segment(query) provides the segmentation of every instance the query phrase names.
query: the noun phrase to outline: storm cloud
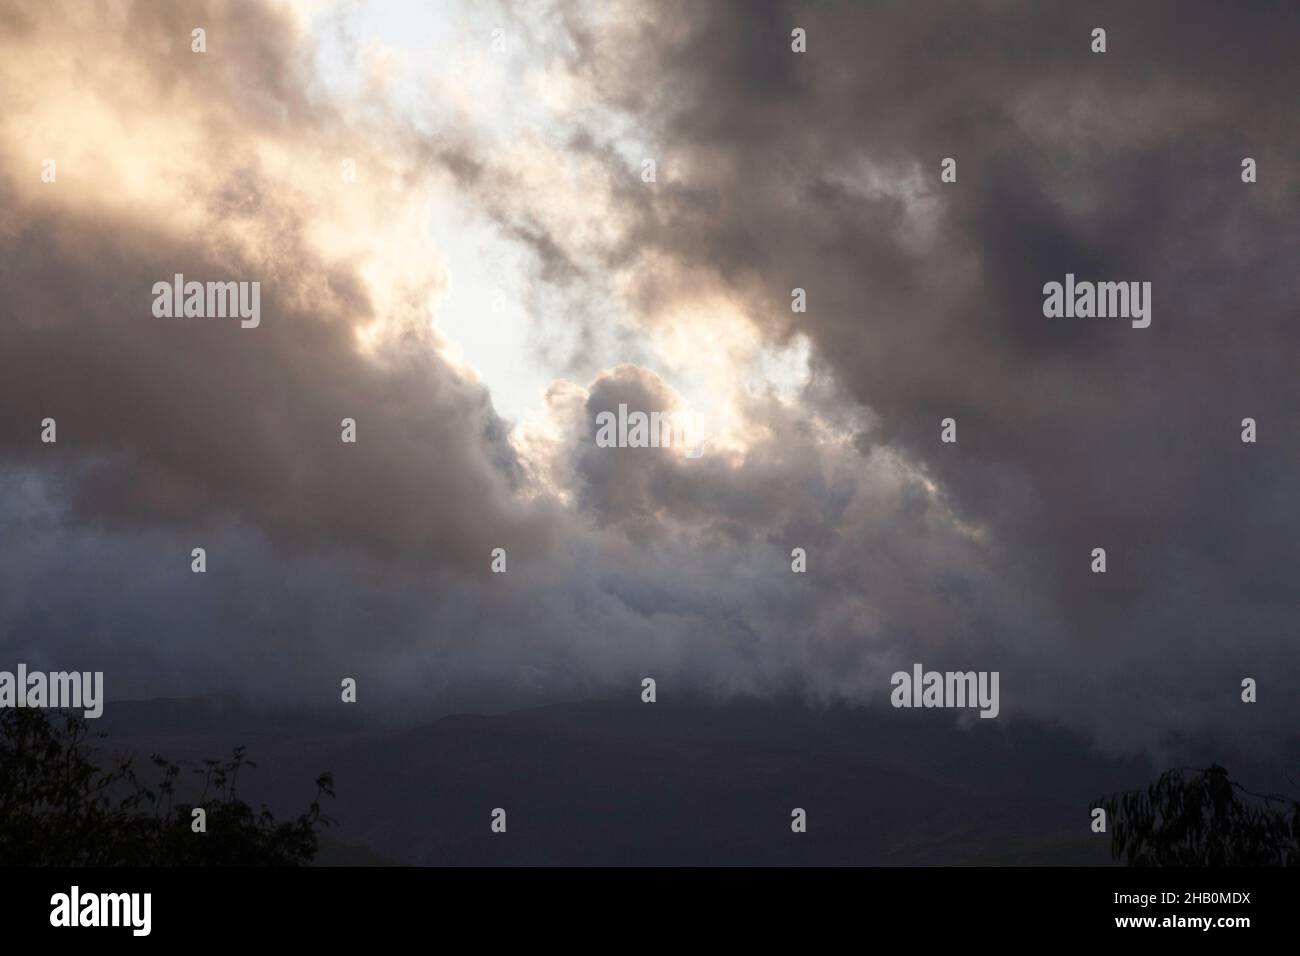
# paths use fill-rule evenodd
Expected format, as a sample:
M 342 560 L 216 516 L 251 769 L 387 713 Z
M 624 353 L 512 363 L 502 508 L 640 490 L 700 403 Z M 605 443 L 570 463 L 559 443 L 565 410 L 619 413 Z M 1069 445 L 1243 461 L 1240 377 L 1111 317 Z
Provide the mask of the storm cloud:
M 652 672 L 663 686 L 882 704 L 898 667 L 1001 670 L 1003 716 L 1057 719 L 1125 747 L 1203 728 L 1266 746 L 1294 731 L 1300 682 L 1293 640 L 1300 541 L 1296 303 L 1296 10 L 1288 5 L 1174 5 L 743 3 L 517 5 L 500 8 L 550 106 L 535 128 L 508 141 L 458 107 L 419 122 L 398 103 L 382 56 L 347 97 L 321 84 L 317 50 L 326 13 L 295 5 L 122 3 L 92 18 L 74 4 L 1 5 L 0 78 L 14 94 L 0 126 L 0 452 L 4 487 L 0 649 L 38 666 L 105 670 L 109 697 L 233 692 L 328 703 L 342 675 L 403 706 L 468 706 L 499 694 L 555 699 L 629 688 Z M 510 420 L 434 320 L 455 276 L 427 230 L 431 197 L 452 195 L 521 251 L 539 359 L 554 362 L 553 382 L 527 420 Z M 717 431 L 698 461 L 667 449 L 597 448 L 594 416 L 623 402 L 650 411 L 698 405 Z M 152 316 L 150 287 L 173 277 L 262 282 L 262 325 Z M 1153 324 L 1043 317 L 1042 286 L 1065 277 L 1153 283 Z M 1242 677 L 1261 680 L 1260 705 L 1242 707 Z M 430 101 L 474 97 L 471 77 L 462 91 L 429 87 Z M 189 549 L 207 547 L 210 572 L 190 574 Z M 190 29 L 202 25 L 210 52 L 191 53 Z M 58 444 L 40 443 L 43 418 L 58 420 Z M 807 550 L 808 574 L 791 574 L 791 549 Z M 1244 416 L 1259 422 L 1258 443 L 1239 441 Z M 339 441 L 341 418 L 357 420 L 357 444 Z M 495 547 L 510 555 L 506 575 L 488 572 Z M 1107 574 L 1089 572 L 1094 547 L 1108 551 Z M 1088 49 L 1095 26 L 1107 28 L 1107 53 Z M 1245 156 L 1258 160 L 1259 182 L 1240 181 Z M 940 442 L 940 420 L 952 417 L 959 441 Z M 793 28 L 807 30 L 808 52 L 790 51 Z M 57 159 L 58 182 L 41 182 L 44 158 Z M 939 180 L 944 158 L 957 160 L 957 182 Z M 354 184 L 339 178 L 344 157 L 362 171 Z M 791 311 L 792 289 L 806 290 L 807 312 Z M 770 369 L 805 354 L 797 375 Z

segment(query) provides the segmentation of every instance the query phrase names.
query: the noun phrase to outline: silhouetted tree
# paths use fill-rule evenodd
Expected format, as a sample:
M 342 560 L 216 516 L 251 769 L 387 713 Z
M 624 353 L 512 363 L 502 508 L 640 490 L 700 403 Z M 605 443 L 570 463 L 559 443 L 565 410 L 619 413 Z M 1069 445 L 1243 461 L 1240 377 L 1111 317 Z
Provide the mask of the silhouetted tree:
M 310 863 L 317 851 L 317 828 L 329 824 L 319 804 L 323 796 L 333 796 L 333 779 L 327 772 L 316 779 L 316 795 L 306 813 L 291 821 L 278 822 L 265 806 L 256 810 L 236 798 L 239 770 L 252 764 L 237 747 L 229 761 L 208 760 L 191 772 L 204 778 L 201 794 L 195 802 L 177 802 L 177 784 L 182 767 L 155 755 L 152 759 L 161 779 L 151 787 L 138 777 L 131 758 L 120 758 L 107 770 L 100 769 L 88 742 L 87 722 L 74 715 L 49 716 L 39 709 L 0 709 L 0 865 L 101 866 L 235 865 L 294 866 Z M 206 833 L 192 832 L 192 810 L 201 807 L 206 813 Z
M 1300 866 L 1300 802 L 1275 794 L 1256 794 L 1230 779 L 1227 770 L 1215 764 L 1185 780 L 1182 770 L 1168 770 L 1146 790 L 1113 795 L 1092 803 L 1105 809 L 1112 838 L 1112 855 L 1130 866 Z

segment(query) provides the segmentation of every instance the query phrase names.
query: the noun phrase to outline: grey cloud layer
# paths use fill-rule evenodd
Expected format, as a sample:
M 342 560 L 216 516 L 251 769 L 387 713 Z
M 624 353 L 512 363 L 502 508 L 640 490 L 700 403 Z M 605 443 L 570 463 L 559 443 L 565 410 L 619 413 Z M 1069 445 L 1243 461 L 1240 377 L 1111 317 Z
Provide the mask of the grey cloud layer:
M 17 461 L 94 459 L 70 491 L 72 516 L 88 522 L 200 527 L 224 520 L 248 521 L 285 546 L 354 548 L 365 554 L 435 565 L 478 566 L 485 540 L 509 540 L 524 554 L 541 550 L 551 522 L 540 508 L 527 511 L 513 503 L 521 473 L 485 390 L 450 370 L 430 337 L 414 329 L 372 357 L 357 353 L 356 327 L 379 316 L 350 264 L 323 260 L 303 237 L 310 213 L 295 189 L 259 167 L 254 151 L 239 148 L 241 136 L 295 137 L 301 130 L 339 124 L 339 117 L 308 103 L 301 43 L 286 24 L 259 5 L 212 5 L 189 13 L 137 3 L 120 24 L 131 44 L 104 44 L 104 55 L 157 78 L 179 76 L 191 79 L 196 89 L 170 94 L 201 111 L 200 130 L 215 152 L 193 157 L 191 189 L 205 212 L 204 225 L 190 238 L 143 216 L 13 202 L 13 184 L 0 184 L 0 199 L 21 211 L 1 238 L 0 365 L 7 397 L 0 415 L 0 447 Z M 155 319 L 150 312 L 153 284 L 177 273 L 199 281 L 234 278 L 261 281 L 263 324 L 253 332 L 215 319 Z M 192 21 L 206 24 L 214 45 L 249 34 L 254 38 L 229 55 L 213 53 L 198 76 L 186 41 Z M 49 415 L 59 422 L 58 446 L 33 444 L 33 425 Z M 352 447 L 338 441 L 343 417 L 355 418 L 363 441 Z M 411 289 L 412 309 L 423 310 L 433 287 Z M 137 105 L 125 96 L 113 104 L 125 122 Z M 64 178 L 95 174 L 65 167 Z M 233 143 L 218 148 L 235 123 Z
M 1070 636 L 1061 658 L 1120 686 L 1169 685 L 1170 698 L 1229 694 L 1238 673 L 1268 672 L 1285 698 L 1300 682 L 1288 635 L 1298 609 L 1293 569 L 1300 558 L 1300 514 L 1288 490 L 1297 474 L 1300 338 L 1295 332 L 1297 135 L 1292 119 L 1300 13 L 1282 3 L 1243 10 L 1215 5 L 1088 6 L 989 3 L 959 13 L 944 5 L 748 4 L 680 5 L 662 17 L 673 28 L 649 29 L 614 44 L 591 34 L 576 61 L 608 100 L 645 115 L 662 144 L 661 162 L 684 161 L 689 180 L 660 189 L 637 237 L 683 261 L 711 263 L 778 338 L 794 326 L 812 337 L 818 359 L 855 398 L 878 413 L 880 426 L 863 440 L 901 450 L 935 477 L 962 517 L 989 529 L 996 577 L 1051 600 L 1052 621 Z M 1145 333 L 1105 321 L 1048 322 L 1041 314 L 1041 286 L 1067 272 L 1090 278 L 1152 280 L 1156 321 Z M 1270 438 L 1256 447 L 1239 443 L 1240 419 L 1267 421 Z M 1105 579 L 1086 574 L 1088 551 L 1107 546 L 1112 569 Z M 809 289 L 810 313 L 792 317 L 783 307 L 792 286 Z M 957 418 L 961 443 L 953 449 L 937 443 L 938 421 Z M 1253 156 L 1268 173 L 1249 187 L 1238 178 L 1242 156 Z M 785 55 L 792 25 L 808 29 L 809 54 Z M 1092 55 L 1088 35 L 1097 24 L 1109 29 L 1109 53 Z M 939 184 L 939 161 L 958 158 L 959 183 Z M 1108 674 L 1111 661 L 1141 661 L 1133 674 Z
M 653 371 L 628 365 L 552 396 L 565 433 L 540 461 L 519 462 L 483 388 L 464 381 L 416 336 L 374 361 L 355 354 L 352 326 L 373 308 L 356 276 L 301 249 L 293 202 L 256 175 L 216 178 L 212 201 L 284 236 L 276 262 L 241 263 L 212 243 L 179 247 L 145 223 L 26 213 L 0 235 L 0 369 L 6 392 L 0 438 L 13 482 L 43 482 L 56 503 L 23 541 L 27 562 L 75 578 L 73 556 L 156 568 L 123 604 L 105 600 L 106 584 L 62 584 L 70 610 L 55 613 L 49 579 L 13 576 L 3 603 L 8 646 L 51 631 L 70 654 L 88 624 L 140 667 L 142 693 L 174 680 L 203 691 L 202 655 L 167 647 L 162 634 L 185 625 L 137 609 L 178 600 L 154 550 L 202 526 L 221 530 L 244 570 L 210 606 L 232 669 L 258 665 L 313 687 L 356 660 L 356 643 L 371 642 L 366 667 L 394 693 L 426 673 L 441 687 L 498 684 L 560 694 L 607 689 L 649 671 L 718 692 L 795 690 L 812 696 L 884 700 L 888 671 L 911 664 L 1003 670 L 1004 709 L 1066 719 L 1119 741 L 1243 719 L 1234 688 L 1241 675 L 1264 676 L 1269 705 L 1247 729 L 1273 735 L 1293 729 L 1300 675 L 1293 649 L 1300 519 L 1292 492 L 1299 466 L 1300 340 L 1295 331 L 1297 139 L 1291 104 L 1300 16 L 1290 5 L 1091 7 L 982 3 L 957 13 L 947 4 L 659 4 L 639 28 L 595 29 L 581 4 L 555 6 L 574 36 L 571 68 L 687 174 L 644 189 L 595 118 L 575 118 L 571 149 L 615 173 L 614 207 L 630 227 L 583 263 L 469 138 L 409 143 L 537 253 L 539 285 L 587 291 L 594 260 L 611 278 L 630 274 L 646 336 L 681 290 L 679 269 L 645 269 L 646 256 L 709 275 L 775 343 L 801 332 L 812 341 L 815 378 L 800 409 L 755 395 L 743 413 L 767 431 L 744 455 L 700 459 L 593 447 L 594 414 L 621 401 L 664 402 L 667 386 Z M 209 88 L 213 123 L 326 125 L 343 121 L 316 102 L 293 40 L 248 45 Z M 264 324 L 255 334 L 128 317 L 123 305 L 173 270 L 205 277 L 236 268 L 275 276 L 291 297 L 264 286 Z M 1065 276 L 1153 281 L 1153 325 L 1042 318 L 1040 288 Z M 849 419 L 869 415 L 854 444 L 829 444 L 808 419 Z M 138 5 L 131 24 L 148 47 L 181 28 Z M 60 418 L 60 458 L 52 469 L 32 440 L 45 414 Z M 510 574 L 485 580 L 487 551 L 509 546 Z M 281 36 L 275 17 L 235 7 L 230 30 L 267 16 L 262 35 Z M 359 419 L 362 444 L 337 442 L 342 415 Z M 809 548 L 811 574 L 789 574 L 792 546 Z M 1110 573 L 1088 574 L 1089 549 L 1108 548 Z M 938 444 L 938 421 L 958 419 L 959 445 Z M 791 26 L 809 30 L 809 54 L 788 53 Z M 1108 28 L 1110 53 L 1088 53 L 1089 30 Z M 1258 418 L 1261 443 L 1241 445 L 1238 422 Z M 1238 162 L 1259 159 L 1261 183 L 1240 184 Z M 566 509 L 546 492 L 537 468 L 574 498 Z M 958 184 L 937 182 L 942 157 L 958 158 Z M 789 313 L 791 287 L 808 289 L 809 313 Z M 267 591 L 286 560 L 293 587 Z M 164 56 L 158 77 L 192 68 Z M 66 554 L 43 550 L 51 534 L 69 543 Z

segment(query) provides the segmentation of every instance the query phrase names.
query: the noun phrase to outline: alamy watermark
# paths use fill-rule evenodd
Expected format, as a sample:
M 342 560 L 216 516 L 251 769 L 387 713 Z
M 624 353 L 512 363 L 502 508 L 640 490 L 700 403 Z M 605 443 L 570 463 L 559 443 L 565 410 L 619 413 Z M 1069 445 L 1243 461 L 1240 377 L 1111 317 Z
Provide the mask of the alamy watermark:
M 210 281 L 206 283 L 184 280 L 183 274 L 176 273 L 172 282 L 163 281 L 155 282 L 151 290 L 155 297 L 152 310 L 154 316 L 160 318 L 213 318 L 240 317 L 242 328 L 256 328 L 260 323 L 260 281 Z
M 1115 317 L 1130 319 L 1133 328 L 1148 328 L 1151 323 L 1151 281 L 1107 282 L 1076 281 L 1073 273 L 1067 273 L 1064 284 L 1053 281 L 1045 284 L 1042 291 L 1044 296 L 1043 315 L 1050 318 L 1066 317 L 1101 318 Z
M 56 893 L 51 898 L 50 924 L 54 927 L 130 927 L 134 936 L 141 937 L 151 935 L 151 893 L 82 893 L 78 885 L 73 885 L 68 893 Z
M 996 718 L 1000 712 L 999 695 L 999 671 L 942 672 L 932 671 L 923 672 L 922 664 L 915 663 L 911 673 L 899 671 L 892 675 L 891 705 L 896 708 L 925 707 L 957 708 L 980 707 L 980 718 Z
M 626 404 L 620 403 L 617 412 L 603 411 L 597 414 L 595 444 L 602 448 L 682 448 L 687 459 L 699 459 L 703 454 L 705 445 L 709 439 L 704 435 L 701 418 L 697 413 L 686 411 L 674 413 L 655 411 L 650 412 L 636 411 L 629 412 Z
M 0 708 L 27 708 L 82 709 L 84 717 L 90 719 L 99 718 L 103 711 L 103 672 L 28 672 L 26 665 L 19 662 L 15 672 L 0 671 Z

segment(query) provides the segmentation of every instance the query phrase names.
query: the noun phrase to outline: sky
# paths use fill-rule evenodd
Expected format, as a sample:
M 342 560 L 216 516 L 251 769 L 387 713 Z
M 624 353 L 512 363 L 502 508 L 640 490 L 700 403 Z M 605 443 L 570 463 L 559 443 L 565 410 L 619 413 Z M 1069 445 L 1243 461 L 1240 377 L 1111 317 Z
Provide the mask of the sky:
M 1294 5 L 981 3 L 584 2 L 0 3 L 0 534 L 0 662 L 104 672 L 108 700 L 234 694 L 313 707 L 334 706 L 344 676 L 374 705 L 415 713 L 636 693 L 650 675 L 665 694 L 796 696 L 808 702 L 884 706 L 897 669 L 999 670 L 1002 720 L 1057 721 L 1116 751 L 1159 747 L 1168 734 L 1210 733 L 1268 752 L 1294 736 L 1300 709 L 1294 568 L 1300 565 L 1297 288 L 1296 46 L 1300 12 Z M 261 283 L 261 324 L 154 316 L 152 285 L 174 276 Z M 619 406 L 700 414 L 711 433 L 706 455 L 596 444 L 596 416 Z M 1065 278 L 1152 283 L 1152 323 L 1044 316 L 1042 287 Z M 1259 681 L 1258 704 L 1241 703 L 1242 678 Z M 1258 441 L 1241 442 L 1242 418 L 1257 420 Z M 807 573 L 791 573 L 792 549 L 807 551 Z M 45 417 L 57 420 L 57 443 L 40 441 Z M 340 441 L 342 418 L 357 422 L 357 442 Z M 191 572 L 194 547 L 206 549 L 207 572 Z

